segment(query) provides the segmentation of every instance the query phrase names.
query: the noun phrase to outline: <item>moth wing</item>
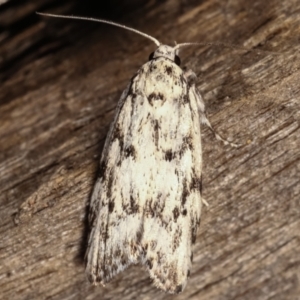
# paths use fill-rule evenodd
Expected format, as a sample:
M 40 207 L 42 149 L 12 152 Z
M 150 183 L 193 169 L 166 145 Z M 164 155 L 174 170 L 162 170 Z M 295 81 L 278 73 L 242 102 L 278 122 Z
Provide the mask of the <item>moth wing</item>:
M 156 286 L 171 293 L 180 292 L 184 288 L 190 271 L 192 252 L 191 248 L 200 219 L 201 205 L 201 149 L 200 120 L 197 105 L 197 100 L 189 90 L 189 85 L 181 69 L 169 60 L 157 59 L 146 64 L 142 67 L 121 99 L 118 110 L 106 143 L 101 161 L 101 174 L 95 186 L 92 198 L 91 231 L 87 253 L 87 272 L 92 283 L 104 283 L 131 264 L 141 262 L 147 265 L 150 275 Z
M 177 293 L 183 290 L 189 277 L 192 259 L 192 245 L 195 241 L 197 229 L 200 223 L 201 205 L 201 184 L 202 156 L 201 144 L 200 119 L 198 107 L 199 98 L 195 91 L 195 86 L 191 84 L 181 69 L 169 65 L 167 61 L 162 63 L 160 69 L 169 71 L 167 73 L 171 78 L 166 100 L 163 106 L 166 112 L 159 117 L 158 108 L 153 115 L 153 119 L 159 119 L 159 129 L 156 135 L 157 142 L 152 144 L 155 157 L 152 174 L 151 187 L 148 191 L 149 196 L 145 203 L 142 245 L 145 250 L 144 259 L 155 285 L 160 288 L 171 293 Z M 158 84 L 152 83 L 155 87 L 159 89 Z M 150 126 L 145 132 L 151 132 Z
M 134 222 L 122 207 L 123 203 L 127 205 L 121 200 L 122 194 L 116 194 L 116 190 L 118 189 L 116 175 L 120 178 L 121 173 L 117 174 L 120 166 L 116 166 L 116 161 L 120 162 L 123 152 L 123 136 L 120 130 L 123 122 L 130 124 L 130 115 L 125 114 L 129 108 L 131 101 L 131 97 L 128 92 L 132 84 L 129 84 L 122 94 L 117 106 L 115 116 L 107 135 L 101 158 L 99 176 L 95 184 L 91 199 L 89 217 L 90 231 L 85 259 L 86 261 L 86 273 L 89 281 L 95 285 L 107 283 L 117 274 L 127 268 L 130 264 L 138 262 L 138 257 L 130 255 L 129 244 L 136 245 L 135 236 L 130 236 L 130 232 L 136 232 Z M 133 230 L 129 229 L 130 225 L 135 228 Z

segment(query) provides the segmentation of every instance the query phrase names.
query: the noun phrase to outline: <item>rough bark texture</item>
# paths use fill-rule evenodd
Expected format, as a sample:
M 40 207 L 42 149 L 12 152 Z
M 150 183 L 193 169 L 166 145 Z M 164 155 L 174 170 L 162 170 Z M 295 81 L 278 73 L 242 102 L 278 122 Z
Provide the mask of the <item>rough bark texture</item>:
M 34 10 L 95 16 L 96 9 L 85 10 L 73 1 L 64 1 L 64 6 L 58 1 L 35 0 L 18 2 L 10 1 L 0 6 L 0 62 L 1 66 L 0 123 L 0 299 L 265 299 L 299 299 L 300 291 L 300 199 L 300 101 L 299 81 L 300 53 L 299 48 L 300 0 L 264 1 L 259 0 L 145 1 L 114 2 L 111 8 L 118 7 L 118 12 L 98 9 L 96 16 L 110 18 L 149 33 L 165 43 L 182 42 L 226 42 L 256 50 L 249 51 L 223 46 L 203 46 L 186 48 L 181 51 L 182 64 L 193 69 L 198 76 L 198 86 L 204 97 L 212 124 L 219 133 L 244 146 L 237 149 L 222 146 L 207 129 L 203 128 L 204 160 L 203 178 L 204 196 L 211 206 L 203 209 L 202 220 L 194 250 L 194 262 L 191 277 L 184 292 L 178 296 L 167 295 L 153 287 L 143 266 L 135 266 L 120 274 L 107 287 L 92 287 L 86 280 L 83 260 L 88 228 L 86 220 L 89 198 L 97 172 L 98 163 L 104 141 L 117 101 L 128 81 L 156 47 L 152 42 L 134 34 L 106 25 L 85 22 L 44 18 L 35 15 Z

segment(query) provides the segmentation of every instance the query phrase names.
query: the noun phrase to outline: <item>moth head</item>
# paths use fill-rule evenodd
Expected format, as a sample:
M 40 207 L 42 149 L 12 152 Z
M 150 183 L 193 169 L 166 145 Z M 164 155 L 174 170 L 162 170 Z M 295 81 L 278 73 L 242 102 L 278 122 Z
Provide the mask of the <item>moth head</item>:
M 154 52 L 150 54 L 149 59 L 150 60 L 157 58 L 162 57 L 169 59 L 173 61 L 179 66 L 180 64 L 180 59 L 178 55 L 178 50 L 173 47 L 165 45 L 160 45 Z

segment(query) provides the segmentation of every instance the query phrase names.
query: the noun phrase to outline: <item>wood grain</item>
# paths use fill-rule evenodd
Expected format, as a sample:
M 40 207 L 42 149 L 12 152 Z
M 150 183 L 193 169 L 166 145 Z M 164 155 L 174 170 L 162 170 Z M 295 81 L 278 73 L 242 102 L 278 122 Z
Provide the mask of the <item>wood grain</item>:
M 83 13 L 71 0 L 60 4 L 53 1 L 34 0 L 20 3 L 10 2 L 0 5 L 0 80 L 0 299 L 247 299 L 297 300 L 300 294 L 300 128 L 299 52 L 300 0 L 266 1 L 253 0 L 147 1 L 141 6 L 141 1 L 121 2 L 118 13 L 89 10 L 91 16 L 108 17 L 151 34 L 164 43 L 183 42 L 231 43 L 237 47 L 210 46 L 185 48 L 180 52 L 183 65 L 193 69 L 198 76 L 197 85 L 204 97 L 211 122 L 221 135 L 244 145 L 237 149 L 226 147 L 214 139 L 208 129 L 203 129 L 204 159 L 203 182 L 205 198 L 210 205 L 203 212 L 197 242 L 194 248 L 194 262 L 191 277 L 185 291 L 177 296 L 167 295 L 153 287 L 143 267 L 136 265 L 119 275 L 106 287 L 91 287 L 85 277 L 83 260 L 88 230 L 86 219 L 90 194 L 97 172 L 99 159 L 109 124 L 112 120 L 117 101 L 128 81 L 156 47 L 151 41 L 110 26 L 85 22 L 40 18 L 33 13 L 37 10 L 59 13 Z

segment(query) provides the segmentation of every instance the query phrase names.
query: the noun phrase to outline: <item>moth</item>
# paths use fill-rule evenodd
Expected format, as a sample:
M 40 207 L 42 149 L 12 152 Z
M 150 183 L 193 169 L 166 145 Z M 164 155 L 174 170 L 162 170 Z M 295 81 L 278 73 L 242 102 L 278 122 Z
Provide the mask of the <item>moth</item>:
M 150 56 L 149 60 L 137 71 L 122 94 L 118 103 L 114 119 L 110 127 L 100 161 L 100 171 L 91 198 L 89 220 L 91 229 L 86 254 L 86 273 L 90 282 L 95 285 L 107 283 L 117 274 L 131 265 L 140 263 L 146 267 L 155 286 L 169 293 L 180 293 L 185 287 L 190 273 L 192 261 L 192 246 L 195 242 L 200 219 L 202 204 L 204 200 L 201 195 L 202 187 L 201 173 L 202 167 L 201 133 L 200 126 L 203 122 L 213 131 L 217 139 L 221 140 L 226 144 L 230 143 L 221 138 L 213 129 L 205 114 L 205 108 L 203 100 L 195 85 L 196 75 L 190 70 L 185 71 L 180 68 L 179 48 L 197 43 L 178 44 L 173 47 L 161 44 L 157 39 L 132 28 L 109 21 L 90 18 L 45 14 L 54 17 L 97 21 L 120 27 L 134 32 L 152 40 L 158 47 Z

